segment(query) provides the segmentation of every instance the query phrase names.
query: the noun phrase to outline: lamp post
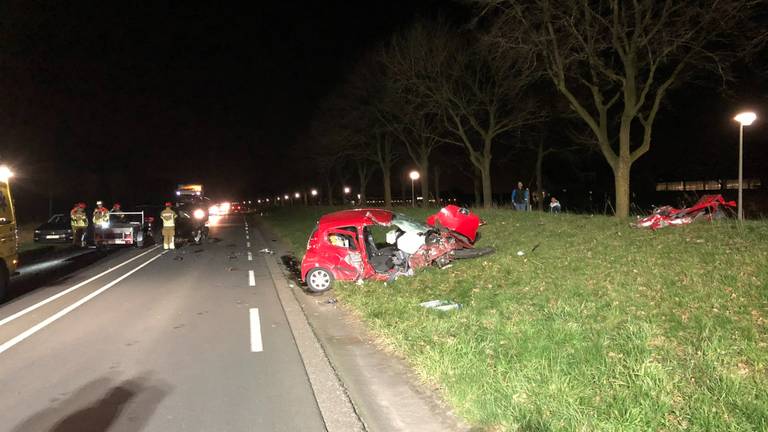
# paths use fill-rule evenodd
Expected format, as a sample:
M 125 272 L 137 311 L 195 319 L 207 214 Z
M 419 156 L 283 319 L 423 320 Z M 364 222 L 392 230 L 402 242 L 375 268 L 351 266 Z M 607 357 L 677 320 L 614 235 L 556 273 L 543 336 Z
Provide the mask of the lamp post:
M 742 202 L 743 190 L 743 132 L 744 126 L 749 126 L 755 121 L 757 116 L 754 112 L 741 112 L 733 118 L 740 123 L 739 144 L 739 154 L 738 177 L 738 208 L 737 212 L 739 221 L 743 221 L 743 206 Z
M 412 207 L 415 207 L 415 189 L 414 182 L 420 178 L 420 176 L 419 172 L 414 170 L 409 173 L 409 176 L 411 180 L 412 186 Z
M 312 204 L 317 204 L 318 190 L 316 189 L 311 189 L 310 194 L 311 192 L 312 200 Z

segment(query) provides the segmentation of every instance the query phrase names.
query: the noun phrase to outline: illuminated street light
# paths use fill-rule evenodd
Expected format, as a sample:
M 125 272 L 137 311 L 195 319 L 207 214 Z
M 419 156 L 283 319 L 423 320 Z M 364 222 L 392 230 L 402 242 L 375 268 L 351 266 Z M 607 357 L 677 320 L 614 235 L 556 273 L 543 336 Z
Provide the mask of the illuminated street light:
M 343 189 L 344 194 L 349 194 L 351 192 L 351 188 L 347 186 L 346 185 Z
M 5 182 L 7 183 L 11 177 L 13 177 L 14 174 L 7 165 L 3 165 L 1 166 L 0 167 L 0 181 Z
M 743 132 L 744 126 L 749 126 L 758 118 L 754 112 L 742 112 L 733 118 L 740 123 L 739 144 L 739 154 L 738 177 L 738 209 L 737 213 L 739 222 L 743 220 L 743 210 L 742 199 L 743 189 L 742 185 L 743 179 Z
M 288 194 L 287 194 L 283 196 L 285 197 L 284 198 L 285 200 L 289 200 L 290 198 Z
M 300 198 L 300 193 L 298 192 L 297 191 L 294 195 L 294 196 L 296 199 Z
M 409 176 L 411 180 L 412 186 L 412 207 L 415 207 L 415 191 L 414 182 L 420 178 L 420 176 L 419 172 L 414 170 L 409 173 Z
M 311 191 L 311 195 L 314 197 L 318 195 L 318 191 L 316 189 L 312 189 Z

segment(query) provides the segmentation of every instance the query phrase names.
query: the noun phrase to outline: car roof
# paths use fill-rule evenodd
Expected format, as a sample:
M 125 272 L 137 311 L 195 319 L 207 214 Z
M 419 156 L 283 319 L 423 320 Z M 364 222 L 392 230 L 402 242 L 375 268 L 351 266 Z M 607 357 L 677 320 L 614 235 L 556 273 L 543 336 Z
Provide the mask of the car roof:
M 361 225 L 372 225 L 379 224 L 388 225 L 393 220 L 393 213 L 387 210 L 376 208 L 366 208 L 362 209 L 353 209 L 340 211 L 323 215 L 318 222 L 318 226 L 323 228 L 347 226 Z

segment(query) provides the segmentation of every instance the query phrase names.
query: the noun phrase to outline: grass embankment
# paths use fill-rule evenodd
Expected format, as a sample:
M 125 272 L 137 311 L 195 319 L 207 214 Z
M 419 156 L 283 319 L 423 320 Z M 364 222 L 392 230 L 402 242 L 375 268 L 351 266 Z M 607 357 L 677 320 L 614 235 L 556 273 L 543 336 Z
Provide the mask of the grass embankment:
M 627 223 L 604 217 L 526 213 L 495 210 L 478 212 L 487 222 L 478 245 L 496 247 L 495 255 L 459 262 L 447 270 L 430 268 L 386 286 L 377 282 L 337 285 L 335 295 L 359 313 L 385 344 L 406 357 L 426 382 L 439 386 L 445 397 L 467 421 L 490 429 L 538 431 L 768 430 L 768 222 L 700 224 L 652 231 L 631 229 Z M 315 210 L 280 210 L 265 218 L 301 253 L 317 216 Z M 443 313 L 418 307 L 419 302 L 435 299 L 453 300 L 465 305 L 460 310 Z M 429 212 L 416 210 L 420 218 Z

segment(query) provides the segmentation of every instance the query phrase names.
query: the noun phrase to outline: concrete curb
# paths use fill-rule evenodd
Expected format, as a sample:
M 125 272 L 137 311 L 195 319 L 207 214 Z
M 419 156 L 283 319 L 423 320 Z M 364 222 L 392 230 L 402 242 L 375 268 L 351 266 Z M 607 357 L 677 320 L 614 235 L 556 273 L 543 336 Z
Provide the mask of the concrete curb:
M 306 371 L 327 430 L 328 432 L 366 431 L 365 426 L 357 414 L 347 392 L 328 359 L 318 339 L 311 328 L 303 311 L 287 282 L 274 255 L 264 257 L 272 279 L 294 337 L 296 344 L 305 366 Z M 262 227 L 257 225 L 252 233 L 256 235 L 260 244 L 267 245 L 262 232 Z

